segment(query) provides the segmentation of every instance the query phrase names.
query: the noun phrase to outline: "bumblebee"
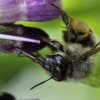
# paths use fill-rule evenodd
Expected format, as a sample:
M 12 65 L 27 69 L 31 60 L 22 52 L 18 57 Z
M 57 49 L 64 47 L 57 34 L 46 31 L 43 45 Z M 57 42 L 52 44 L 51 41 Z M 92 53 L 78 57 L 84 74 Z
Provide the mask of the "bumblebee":
M 95 45 L 96 43 L 94 33 L 89 27 L 87 24 L 80 20 L 77 20 L 69 16 L 63 9 L 59 7 L 54 4 L 51 5 L 55 7 L 56 7 L 60 13 L 61 15 L 61 17 L 66 26 L 65 28 L 67 29 L 63 31 L 63 38 L 66 43 L 69 43 L 67 42 L 72 43 L 77 43 L 81 44 L 86 47 L 91 47 Z
M 15 49 L 17 50 L 25 55 L 33 61 L 37 63 L 48 72 L 51 77 L 48 79 L 36 85 L 31 88 L 32 89 L 45 82 L 51 79 L 55 79 L 54 80 L 59 82 L 67 80 L 74 80 L 81 81 L 90 75 L 93 63 L 93 61 L 92 56 L 98 52 L 100 51 L 100 42 L 99 42 L 91 48 L 85 47 L 84 47 L 80 44 L 71 44 L 67 50 L 65 51 L 61 51 L 59 47 L 59 51 L 55 51 L 53 54 L 49 55 L 48 54 L 45 58 L 40 55 L 39 53 L 39 56 L 37 52 L 37 55 L 35 51 L 35 53 L 29 52 L 26 51 L 18 48 Z
M 27 57 L 33 61 L 37 63 L 50 74 L 50 78 L 36 85 L 31 88 L 32 89 L 46 82 L 51 79 L 55 79 L 54 80 L 59 82 L 67 80 L 74 80 L 81 81 L 90 75 L 93 63 L 93 61 L 92 56 L 98 52 L 100 51 L 100 42 L 96 43 L 94 38 L 94 34 L 90 28 L 84 23 L 81 21 L 77 21 L 68 16 L 62 9 L 53 4 L 52 5 L 58 9 L 61 14 L 62 19 L 66 26 L 67 27 L 65 31 L 63 31 L 63 38 L 66 43 L 67 44 L 69 45 L 67 49 L 65 50 L 63 49 L 64 47 L 60 42 L 56 40 L 52 40 L 45 32 L 40 29 L 33 28 L 35 29 L 33 31 L 33 29 L 28 27 L 20 26 L 21 32 L 24 32 L 20 35 L 19 33 L 18 36 L 26 36 L 32 39 L 36 39 L 40 40 L 40 44 L 33 43 L 21 42 L 22 46 L 15 46 L 14 49 L 15 50 L 23 54 Z M 38 51 L 47 46 L 54 52 L 52 54 L 48 55 L 47 54 L 45 58 L 40 54 L 38 52 Z M 19 25 L 10 25 L 10 28 L 14 29 L 19 28 Z M 26 34 L 26 32 L 25 30 L 28 30 L 27 32 L 32 33 L 30 34 Z M 36 32 L 35 36 L 31 34 L 34 33 Z M 12 31 L 8 33 L 11 34 L 12 32 Z M 9 25 L 8 25 L 5 27 L 9 27 Z M 30 50 L 28 48 L 29 46 Z M 38 29 L 38 34 L 37 32 Z M 27 29 L 31 29 L 29 30 Z M 26 46 L 27 44 L 27 48 Z M 34 48 L 31 48 L 32 47 Z

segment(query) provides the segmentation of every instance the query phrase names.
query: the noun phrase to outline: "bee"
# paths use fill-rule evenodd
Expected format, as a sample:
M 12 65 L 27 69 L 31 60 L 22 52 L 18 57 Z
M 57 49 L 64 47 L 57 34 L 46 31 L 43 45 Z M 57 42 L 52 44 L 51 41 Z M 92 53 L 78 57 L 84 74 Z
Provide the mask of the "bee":
M 69 43 L 67 42 L 72 43 L 77 43 L 81 44 L 86 47 L 90 47 L 94 46 L 96 42 L 95 39 L 94 33 L 89 27 L 87 24 L 80 20 L 77 20 L 71 17 L 61 8 L 54 4 L 51 5 L 54 6 L 56 8 L 57 8 L 61 15 L 63 21 L 66 26 L 66 30 L 63 31 L 63 38 L 66 43 Z
M 61 9 L 55 5 L 53 4 L 54 8 L 55 6 L 61 14 L 62 19 L 68 28 L 63 32 L 64 34 L 63 38 L 66 43 L 67 44 L 69 45 L 67 49 L 66 50 L 62 49 L 65 47 L 60 42 L 56 40 L 52 40 L 45 32 L 40 29 L 27 27 L 18 25 L 2 25 L 5 27 L 10 27 L 12 31 L 6 32 L 6 36 L 8 32 L 10 36 L 13 32 L 14 36 L 26 37 L 30 39 L 37 39 L 41 42 L 39 44 L 26 42 L 22 41 L 20 44 L 20 47 L 19 45 L 15 46 L 14 51 L 15 49 L 18 53 L 19 52 L 33 61 L 39 64 L 43 69 L 47 71 L 50 76 L 50 78 L 32 87 L 31 90 L 40 85 L 46 82 L 51 79 L 53 79 L 58 82 L 64 81 L 67 80 L 71 80 L 78 81 L 82 82 L 82 80 L 89 76 L 93 67 L 92 68 L 93 62 L 92 56 L 98 52 L 100 51 L 100 42 L 96 43 L 94 38 L 94 34 L 90 28 L 84 23 L 79 21 L 75 21 L 70 17 Z M 47 46 L 54 52 L 51 54 L 49 54 L 44 57 L 40 54 L 37 52 Z M 17 29 L 21 29 L 21 31 L 15 30 Z M 1 33 L 3 33 L 2 31 Z M 34 36 L 33 34 L 34 32 Z M 37 31 L 39 32 L 36 32 Z M 15 33 L 17 34 L 14 34 Z M 27 34 L 28 33 L 30 34 Z M 14 43 L 13 44 L 14 46 Z
M 65 51 L 64 52 L 63 48 L 61 50 L 61 46 L 62 47 L 64 46 L 60 44 L 62 43 L 56 42 L 55 43 L 57 48 L 58 48 L 60 49 L 58 49 L 51 55 L 47 55 L 46 58 L 42 57 L 41 55 L 37 55 L 35 51 L 35 53 L 29 52 L 25 51 L 27 50 L 21 50 L 23 49 L 16 48 L 17 50 L 25 55 L 37 63 L 48 72 L 51 77 L 48 79 L 38 84 L 31 88 L 32 89 L 45 82 L 51 79 L 53 79 L 59 82 L 66 80 L 74 80 L 81 81 L 87 77 L 91 73 L 92 65 L 93 65 L 92 63 L 93 59 L 92 61 L 92 56 L 98 52 L 99 52 L 100 48 L 100 42 L 99 42 L 93 46 L 92 47 L 90 46 L 84 47 L 82 43 L 74 43 L 70 44 L 69 48 Z M 48 44 L 51 44 L 49 41 Z
M 51 77 L 49 79 L 42 82 L 36 85 L 31 88 L 32 89 L 45 82 L 51 79 L 53 79 L 58 82 L 64 81 L 67 80 L 73 80 L 77 81 L 76 80 L 81 82 L 84 79 L 88 76 L 89 76 L 93 67 L 92 68 L 93 63 L 93 59 L 91 57 L 95 54 L 100 51 L 100 46 L 99 48 L 100 43 L 99 41 L 96 45 L 91 48 L 85 48 L 80 45 L 74 44 L 71 45 L 70 48 L 68 48 L 66 52 L 60 51 L 58 51 L 54 53 L 51 55 L 47 55 L 46 58 L 45 58 L 40 55 L 39 55 L 32 53 L 27 52 L 24 50 L 17 48 L 18 52 L 19 51 L 35 62 L 37 63 L 48 72 Z
M 59 82 L 67 80 L 71 80 L 83 82 L 83 79 L 87 78 L 91 73 L 93 68 L 93 60 L 92 56 L 98 52 L 100 51 L 100 42 L 96 43 L 95 39 L 94 39 L 95 37 L 93 32 L 84 22 L 80 21 L 76 21 L 74 20 L 70 17 L 61 9 L 54 5 L 53 6 L 55 7 L 60 11 L 61 15 L 62 18 L 65 24 L 68 28 L 67 28 L 68 30 L 63 31 L 64 35 L 63 36 L 64 41 L 69 44 L 67 50 L 61 50 L 58 46 L 59 50 L 60 51 L 56 51 L 51 55 L 47 55 L 46 58 L 44 58 L 41 56 L 34 55 L 33 53 L 29 53 L 25 51 L 18 48 L 16 49 L 19 51 L 24 54 L 31 59 L 42 66 L 49 74 L 51 77 L 48 79 L 36 85 L 31 88 L 32 89 L 38 86 L 39 85 L 44 83 L 51 79 L 55 79 L 54 80 Z M 63 45 L 59 47 L 64 47 Z M 59 43 L 60 45 L 62 44 L 60 43 Z M 91 85 L 93 85 L 92 83 Z

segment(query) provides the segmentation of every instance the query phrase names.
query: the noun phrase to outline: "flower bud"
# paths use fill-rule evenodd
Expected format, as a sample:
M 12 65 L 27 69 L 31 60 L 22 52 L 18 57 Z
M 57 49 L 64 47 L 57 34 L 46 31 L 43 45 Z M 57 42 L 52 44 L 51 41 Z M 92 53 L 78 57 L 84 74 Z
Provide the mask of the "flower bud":
M 61 6 L 61 0 L 0 0 L 0 23 L 7 23 L 14 22 L 19 20 L 30 21 L 34 21 L 38 22 L 51 20 L 56 18 L 60 15 L 58 10 L 54 7 L 53 8 L 52 4 L 57 4 L 55 5 Z

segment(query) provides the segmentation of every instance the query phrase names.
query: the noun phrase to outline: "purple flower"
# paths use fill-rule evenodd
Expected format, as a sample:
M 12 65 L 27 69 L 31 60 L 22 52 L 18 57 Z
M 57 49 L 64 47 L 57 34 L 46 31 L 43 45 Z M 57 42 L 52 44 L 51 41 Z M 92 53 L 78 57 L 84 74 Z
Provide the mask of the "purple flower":
M 0 30 L 0 51 L 5 52 L 11 52 L 16 51 L 17 48 L 19 48 L 23 50 L 29 51 L 30 52 L 34 52 L 40 50 L 46 46 L 48 45 L 46 44 L 50 41 L 51 41 L 47 33 L 44 31 L 40 29 L 31 27 L 27 27 L 22 25 L 6 24 L 5 23 L 3 27 L 3 24 Z
M 51 5 L 52 3 L 57 5 L 60 6 L 61 6 L 61 0 L 0 0 L 0 23 L 5 23 L 14 22 L 18 20 L 34 21 L 46 21 L 54 19 L 58 17 L 59 16 L 59 12 L 56 8 Z
M 19 41 L 20 44 L 21 42 L 29 42 L 29 43 L 33 43 L 33 44 L 36 43 L 36 44 L 40 44 L 40 41 L 36 39 L 30 39 L 30 38 L 26 38 L 26 37 L 19 37 L 20 36 L 6 35 L 6 34 L 0 34 L 0 38 L 2 40 L 5 39 L 3 42 L 5 41 L 5 43 L 2 43 L 2 41 L 0 41 L 1 43 L 0 43 L 0 51 L 2 51 L 2 52 L 13 52 L 13 51 L 16 51 L 17 44 L 16 44 L 17 42 L 14 42 L 15 41 L 9 42 L 9 41 L 11 41 L 11 40 L 16 40 L 16 41 Z M 20 48 L 21 44 L 19 45 Z M 8 42 L 6 43 L 6 41 Z M 8 41 L 8 40 L 10 40 Z

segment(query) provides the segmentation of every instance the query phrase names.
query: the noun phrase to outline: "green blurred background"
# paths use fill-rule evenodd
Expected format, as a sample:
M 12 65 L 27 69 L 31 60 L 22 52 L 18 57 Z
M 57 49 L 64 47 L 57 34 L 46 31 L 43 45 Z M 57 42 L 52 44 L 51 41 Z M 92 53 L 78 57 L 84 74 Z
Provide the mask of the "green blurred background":
M 43 85 L 40 86 L 31 91 L 29 90 L 30 88 L 31 87 L 37 83 L 49 78 L 49 77 L 47 74 L 41 67 L 30 60 L 26 58 L 22 57 L 18 57 L 17 55 L 13 54 L 8 54 L 0 53 L 0 91 L 4 91 L 9 92 L 15 95 L 16 97 L 21 98 L 38 98 L 41 100 L 100 100 L 100 88 L 94 88 L 90 86 L 80 83 L 76 82 L 78 83 L 60 82 L 56 82 L 53 80 L 51 80 Z M 99 39 L 100 33 L 100 0 L 69 0 L 63 0 L 63 6 L 67 13 L 77 19 L 80 19 L 87 23 L 96 34 L 98 37 Z M 63 43 L 63 39 L 61 38 L 62 34 L 61 31 L 64 30 L 60 27 L 64 25 L 59 17 L 58 19 L 50 21 L 37 23 L 31 22 L 19 22 L 17 23 L 21 23 L 27 26 L 38 27 L 44 30 L 49 34 L 52 39 L 56 39 Z M 50 52 L 48 48 L 46 48 L 41 51 L 42 56 L 43 55 L 45 55 L 49 53 Z M 96 64 L 98 68 L 100 63 L 99 61 L 100 55 L 100 52 L 96 58 Z M 100 78 L 97 79 L 100 80 Z

